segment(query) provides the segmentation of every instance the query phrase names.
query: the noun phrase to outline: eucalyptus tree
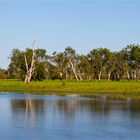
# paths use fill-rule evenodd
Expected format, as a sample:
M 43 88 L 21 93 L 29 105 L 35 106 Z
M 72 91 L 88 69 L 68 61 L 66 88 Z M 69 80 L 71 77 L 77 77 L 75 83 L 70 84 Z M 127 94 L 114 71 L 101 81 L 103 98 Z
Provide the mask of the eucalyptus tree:
M 42 63 L 41 60 L 44 60 L 46 57 L 46 50 L 44 49 L 26 49 L 25 53 L 25 57 L 26 56 L 29 58 L 24 57 L 26 58 L 25 61 L 26 62 L 26 61 L 29 63 L 26 63 L 26 69 L 29 70 L 26 72 L 29 72 L 29 75 L 26 75 L 27 77 L 25 77 L 25 84 L 27 82 L 27 83 L 30 82 L 31 78 L 34 80 L 38 80 L 40 81 L 46 78 L 46 76 L 45 63 Z M 27 78 L 27 80 L 26 79 Z
M 107 79 L 110 80 L 111 75 L 113 71 L 115 68 L 116 58 L 114 53 L 109 50 L 109 49 L 106 48 L 102 50 L 104 52 L 102 53 L 103 57 L 102 55 L 103 61 L 103 67 L 104 67 L 107 74 Z
M 40 59 L 43 59 L 44 56 L 45 58 L 46 52 L 44 49 L 37 49 L 35 50 L 28 48 L 24 51 L 21 51 L 17 49 L 13 49 L 13 50 L 10 57 L 11 62 L 10 63 L 8 68 L 8 72 L 11 78 L 21 79 L 28 83 L 31 79 L 34 80 L 41 80 L 43 76 L 43 80 L 45 78 L 44 74 L 45 73 L 41 71 L 45 71 L 44 63 L 42 63 L 41 64 Z
M 58 52 L 54 52 L 51 58 L 52 64 L 56 67 L 57 71 L 59 74 L 60 79 L 62 80 L 64 77 L 65 74 L 66 76 L 66 71 L 68 64 L 68 60 L 63 52 L 57 53 Z
M 52 64 L 52 56 L 48 55 L 46 55 L 46 57 L 43 62 L 45 67 L 46 74 L 46 78 L 49 79 L 54 79 L 58 78 L 57 74 L 57 70 L 54 64 L 53 62 Z
M 24 82 L 27 83 L 29 83 L 30 82 L 32 77 L 34 73 L 35 67 L 35 63 L 36 51 L 34 50 L 35 40 L 33 43 L 32 50 L 30 48 L 29 51 L 27 51 L 24 55 L 25 60 L 26 72 L 25 78 Z M 32 52 L 31 60 L 30 65 L 28 62 L 26 53 L 30 52 L 30 49 Z
M 79 70 L 77 66 L 78 66 L 78 62 L 79 63 L 77 58 L 78 58 L 76 54 L 75 50 L 70 47 L 67 47 L 64 52 L 65 55 L 68 60 L 70 66 L 72 70 L 77 81 L 78 81 L 82 80 L 80 76 L 80 74 Z
M 130 73 L 128 61 L 128 53 L 126 49 L 124 49 L 118 52 L 113 53 L 115 54 L 116 60 L 114 71 L 113 70 L 112 76 L 114 80 L 121 80 L 128 79 L 129 81 L 130 77 Z
M 140 77 L 139 78 L 140 72 L 140 45 L 136 45 L 132 44 L 133 45 L 129 45 L 128 44 L 127 49 L 129 53 L 129 63 L 131 67 L 132 71 L 132 77 L 133 79 L 137 79 L 137 81 Z
M 127 80 L 131 79 L 134 80 L 139 79 L 140 67 L 140 46 L 138 45 L 136 45 L 132 44 L 134 45 L 129 45 L 120 51 L 115 53 L 116 57 L 116 65 L 115 72 L 112 74 L 117 77 L 115 78 L 117 79 L 129 79 Z
M 36 49 L 35 52 L 36 50 L 35 61 L 35 68 L 33 76 L 33 80 L 37 80 L 42 81 L 40 80 L 46 79 L 46 78 L 48 74 L 47 72 L 46 74 L 46 62 L 41 61 L 46 59 L 46 50 L 44 49 Z
M 20 49 L 13 49 L 9 58 L 10 58 L 11 61 L 9 65 L 8 70 L 9 75 L 11 78 L 20 79 L 24 80 L 26 71 L 24 56 L 24 52 L 19 50 Z
M 82 56 L 79 55 L 79 62 L 80 61 L 78 66 L 81 72 L 81 75 L 83 78 L 84 79 L 90 80 L 92 77 L 91 78 L 92 72 L 92 67 L 89 60 L 88 56 L 84 55 L 80 55 Z
M 136 45 L 132 44 L 133 45 L 129 45 L 125 48 L 120 51 L 116 52 L 111 52 L 109 49 L 105 48 L 97 48 L 90 51 L 88 55 L 78 55 L 74 49 L 70 47 L 68 47 L 63 51 L 65 52 L 58 52 L 60 53 L 55 52 L 50 56 L 46 54 L 46 50 L 44 49 L 32 49 L 28 48 L 24 51 L 22 51 L 18 49 L 13 49 L 9 58 L 10 58 L 11 62 L 10 63 L 7 71 L 8 77 L 12 78 L 21 79 L 27 81 L 29 81 L 26 79 L 33 80 L 42 80 L 46 78 L 49 79 L 54 79 L 58 78 L 61 79 L 76 78 L 78 82 L 79 81 L 83 79 L 88 79 L 88 80 L 93 78 L 98 79 L 105 78 L 109 80 L 112 79 L 116 80 L 131 79 L 140 79 L 140 45 Z
M 104 64 L 104 60 L 105 56 L 104 53 L 104 49 L 102 48 L 96 48 L 98 49 L 94 49 L 89 52 L 88 56 L 90 61 L 93 68 L 94 76 L 95 74 L 95 79 L 101 80 L 101 77 L 104 67 L 105 69 Z

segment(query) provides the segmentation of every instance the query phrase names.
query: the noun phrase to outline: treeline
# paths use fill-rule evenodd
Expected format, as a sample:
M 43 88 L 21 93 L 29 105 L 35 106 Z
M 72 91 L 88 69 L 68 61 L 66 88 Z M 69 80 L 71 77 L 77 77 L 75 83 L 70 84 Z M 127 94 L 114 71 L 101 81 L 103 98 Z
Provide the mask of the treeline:
M 94 79 L 99 80 L 103 79 L 114 80 L 139 80 L 140 78 L 140 45 L 139 45 L 131 44 L 133 45 L 129 45 L 120 51 L 117 52 L 113 52 L 106 48 L 97 48 L 92 50 L 86 55 L 81 55 L 77 54 L 75 50 L 71 47 L 67 47 L 63 52 L 55 52 L 51 55 L 47 54 L 45 49 L 36 49 L 35 52 L 35 61 L 34 65 L 33 74 L 31 80 L 55 79 L 76 79 L 77 81 L 88 80 L 92 80 Z M 32 61 L 33 50 L 28 48 L 24 51 L 20 51 L 22 50 L 15 49 L 11 52 L 10 59 L 11 61 L 6 72 L 7 78 L 11 78 L 20 79 L 24 80 L 27 73 L 27 68 L 32 66 L 31 65 Z M 26 62 L 25 59 L 25 55 L 26 57 Z M 24 63 L 27 62 L 29 63 Z

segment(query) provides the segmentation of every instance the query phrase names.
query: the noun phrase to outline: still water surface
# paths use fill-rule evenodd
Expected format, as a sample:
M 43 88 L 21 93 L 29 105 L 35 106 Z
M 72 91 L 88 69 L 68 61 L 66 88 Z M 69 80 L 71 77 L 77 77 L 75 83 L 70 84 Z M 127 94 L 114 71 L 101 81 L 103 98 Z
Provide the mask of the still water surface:
M 113 101 L 104 99 L 92 99 L 76 97 L 70 97 L 48 96 L 35 95 L 13 94 L 7 94 L 1 93 L 0 96 L 0 140 L 140 140 L 140 100 L 117 101 Z

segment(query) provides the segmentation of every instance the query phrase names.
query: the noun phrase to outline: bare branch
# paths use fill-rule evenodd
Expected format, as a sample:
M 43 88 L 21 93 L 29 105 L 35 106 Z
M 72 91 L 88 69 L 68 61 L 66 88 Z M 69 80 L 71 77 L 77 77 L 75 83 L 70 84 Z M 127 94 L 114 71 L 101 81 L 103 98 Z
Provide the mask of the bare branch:
M 27 72 L 28 70 L 28 65 L 26 55 L 25 53 L 24 55 L 26 67 Z

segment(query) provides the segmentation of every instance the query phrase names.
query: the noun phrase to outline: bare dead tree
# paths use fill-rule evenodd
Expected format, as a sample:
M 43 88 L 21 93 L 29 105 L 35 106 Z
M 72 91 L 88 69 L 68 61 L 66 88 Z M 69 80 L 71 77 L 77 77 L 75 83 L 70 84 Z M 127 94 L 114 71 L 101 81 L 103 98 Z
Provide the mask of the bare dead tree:
M 29 83 L 30 82 L 35 69 L 35 49 L 34 51 L 35 39 L 33 42 L 32 49 L 32 53 L 31 66 L 29 67 L 27 60 L 26 54 L 24 55 L 26 68 L 27 73 L 26 74 L 24 82 L 27 83 Z
M 35 121 L 35 102 L 32 98 L 31 100 L 30 97 L 26 99 L 25 100 L 25 118 L 27 121 L 28 117 L 31 117 L 32 127 L 34 127 Z

